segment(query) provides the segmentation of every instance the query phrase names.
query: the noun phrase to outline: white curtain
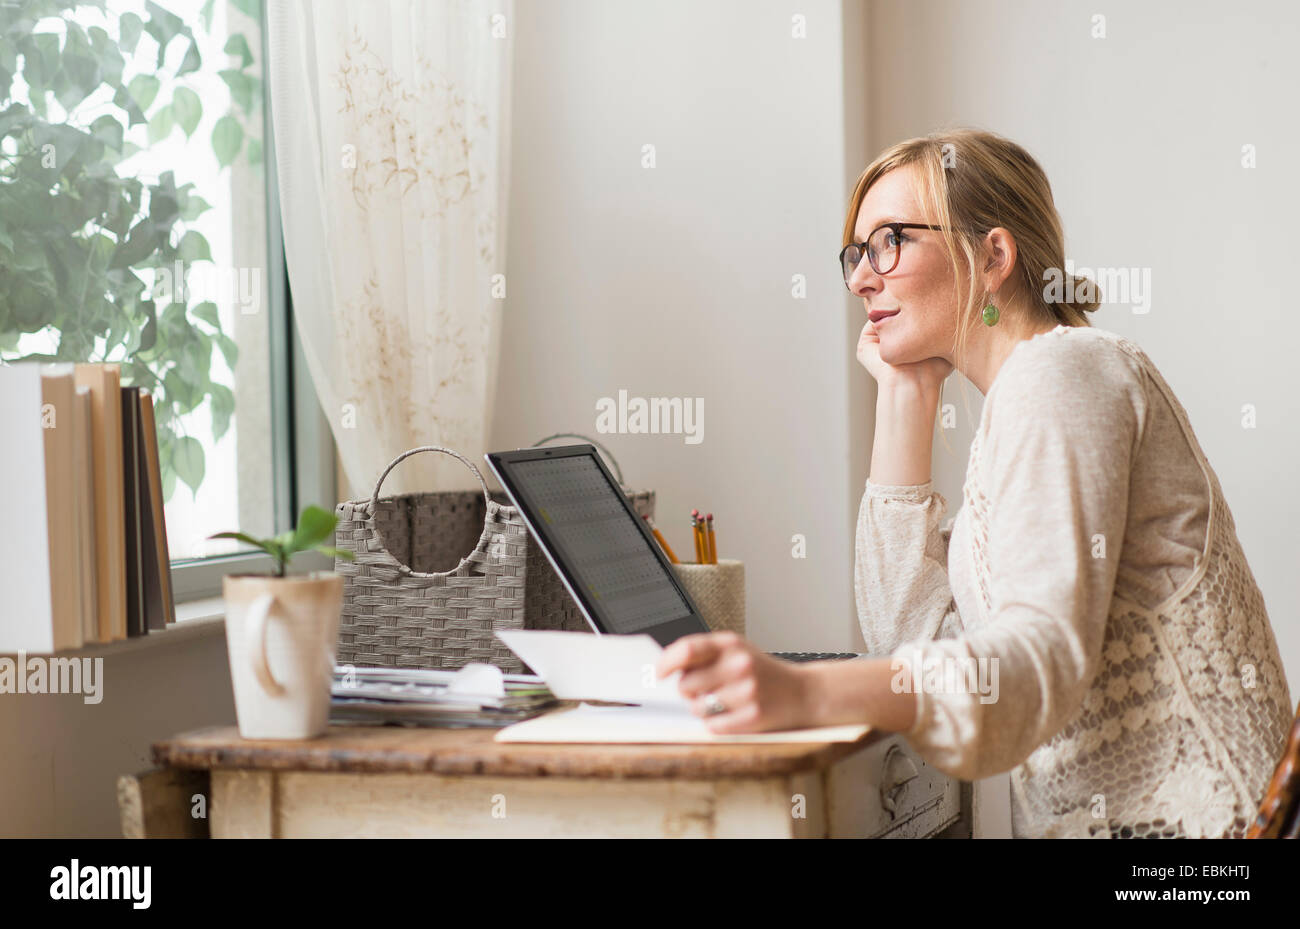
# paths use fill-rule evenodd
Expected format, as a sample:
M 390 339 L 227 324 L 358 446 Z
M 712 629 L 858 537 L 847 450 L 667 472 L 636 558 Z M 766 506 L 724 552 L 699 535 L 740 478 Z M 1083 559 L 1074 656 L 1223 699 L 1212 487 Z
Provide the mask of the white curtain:
M 298 329 L 321 405 L 331 425 L 346 478 L 357 495 L 368 496 L 385 465 L 404 450 L 421 445 L 445 445 L 481 463 L 493 409 L 499 344 L 502 281 L 509 164 L 509 101 L 513 39 L 513 0 L 272 0 L 268 6 L 269 82 L 287 263 Z M 426 454 L 406 459 L 384 482 L 383 493 L 478 487 L 469 470 L 449 456 Z

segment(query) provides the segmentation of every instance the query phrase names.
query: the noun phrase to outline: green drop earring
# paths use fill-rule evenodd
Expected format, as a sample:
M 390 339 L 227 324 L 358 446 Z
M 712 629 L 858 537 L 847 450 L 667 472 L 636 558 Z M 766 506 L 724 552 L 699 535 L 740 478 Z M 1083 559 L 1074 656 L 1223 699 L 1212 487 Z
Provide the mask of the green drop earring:
M 983 309 L 982 315 L 984 323 L 988 326 L 992 326 L 996 324 L 999 318 L 999 312 L 997 307 L 993 304 L 989 303 Z

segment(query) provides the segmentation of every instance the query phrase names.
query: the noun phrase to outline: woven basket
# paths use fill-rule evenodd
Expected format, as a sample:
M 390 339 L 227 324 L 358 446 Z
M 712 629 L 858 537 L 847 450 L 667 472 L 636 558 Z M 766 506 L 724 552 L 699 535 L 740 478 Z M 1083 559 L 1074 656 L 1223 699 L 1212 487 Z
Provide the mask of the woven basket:
M 336 572 L 344 577 L 344 598 L 336 659 L 340 665 L 454 669 L 472 661 L 495 664 L 507 673 L 528 672 L 527 667 L 494 634 L 497 629 L 543 629 L 590 632 L 590 626 L 506 495 L 490 492 L 477 466 L 453 450 L 434 446 L 415 447 L 394 459 L 382 473 L 369 500 L 338 503 L 335 546 L 353 553 L 356 561 L 336 558 Z M 483 491 L 442 491 L 378 497 L 387 474 L 406 457 L 425 451 L 446 453 L 463 462 L 475 475 Z M 654 517 L 654 491 L 625 491 L 636 511 Z M 603 450 L 622 486 L 622 472 L 608 452 Z
M 526 525 L 516 509 L 492 500 L 479 469 L 458 453 L 438 446 L 423 446 L 400 454 L 382 473 L 369 500 L 344 502 L 337 505 L 336 547 L 353 552 L 356 561 L 336 558 L 336 571 L 345 578 L 337 657 L 339 664 L 452 670 L 472 661 L 495 664 L 508 674 L 523 671 L 524 665 L 494 633 L 498 629 L 524 629 L 526 568 L 529 542 Z M 404 494 L 379 499 L 380 487 L 390 471 L 405 458 L 427 450 L 455 456 L 472 470 L 483 490 Z

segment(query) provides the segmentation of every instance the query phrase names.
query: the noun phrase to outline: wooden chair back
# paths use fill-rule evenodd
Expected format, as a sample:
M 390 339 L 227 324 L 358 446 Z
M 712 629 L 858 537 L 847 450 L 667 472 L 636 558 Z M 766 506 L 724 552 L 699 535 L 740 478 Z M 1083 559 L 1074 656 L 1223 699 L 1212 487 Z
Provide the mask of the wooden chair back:
M 1275 770 L 1257 814 L 1256 820 L 1248 830 L 1246 838 L 1300 838 L 1300 704 L 1281 758 Z

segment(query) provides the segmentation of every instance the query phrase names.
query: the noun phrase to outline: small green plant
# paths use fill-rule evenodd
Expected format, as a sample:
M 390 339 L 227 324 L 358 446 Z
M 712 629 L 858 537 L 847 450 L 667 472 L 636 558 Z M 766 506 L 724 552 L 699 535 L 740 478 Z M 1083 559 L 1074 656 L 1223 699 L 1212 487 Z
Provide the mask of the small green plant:
M 211 535 L 208 539 L 229 538 L 239 540 L 267 552 L 274 560 L 276 577 L 284 577 L 288 562 L 295 553 L 313 550 L 329 556 L 355 560 L 352 552 L 321 544 L 334 533 L 338 517 L 320 507 L 312 505 L 305 508 L 299 517 L 296 529 L 282 533 L 270 539 L 259 539 L 240 532 L 222 532 Z

